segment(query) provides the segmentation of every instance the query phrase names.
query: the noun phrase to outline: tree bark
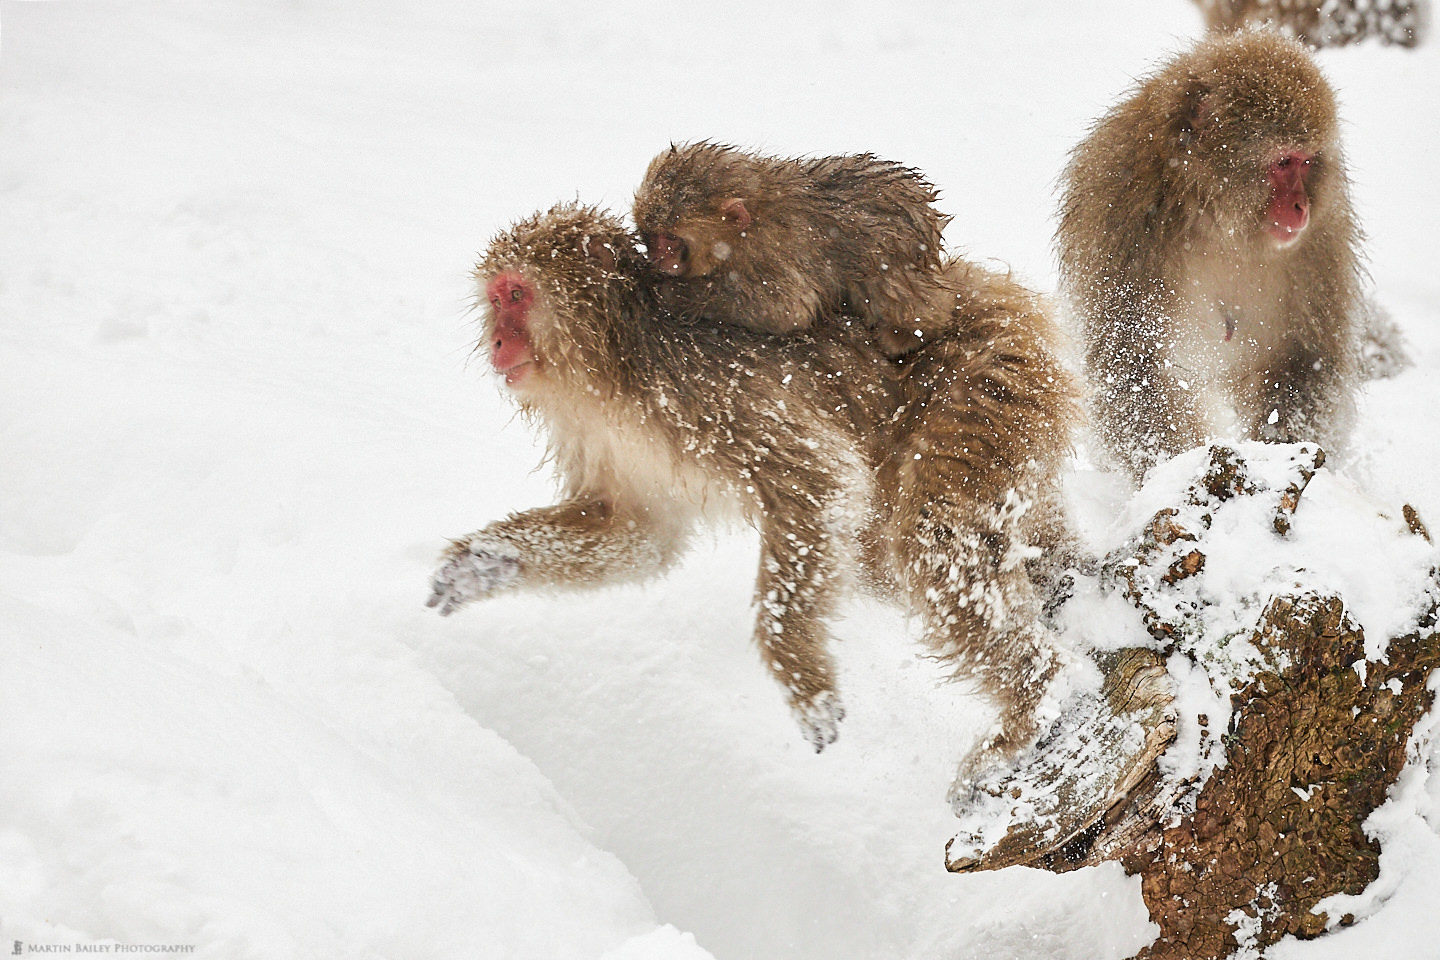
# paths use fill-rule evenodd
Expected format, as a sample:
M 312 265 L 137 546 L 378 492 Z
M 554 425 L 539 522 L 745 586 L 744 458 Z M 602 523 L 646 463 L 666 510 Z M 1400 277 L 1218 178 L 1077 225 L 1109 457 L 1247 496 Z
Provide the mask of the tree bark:
M 1107 654 L 1105 694 L 1111 709 L 1137 716 L 1151 738 L 1143 751 L 1108 761 L 1132 769 L 1119 786 L 1060 826 L 1014 823 L 1002 840 L 977 856 L 946 857 L 950 869 L 964 872 L 1022 864 L 1061 872 L 1113 859 L 1141 878 L 1142 894 L 1161 935 L 1136 957 L 1157 960 L 1220 960 L 1244 948 L 1257 951 L 1289 934 L 1307 939 L 1354 918 L 1332 918 L 1314 908 L 1333 894 L 1358 894 L 1378 876 L 1380 846 L 1361 826 L 1402 772 L 1415 724 L 1433 704 L 1428 681 L 1440 658 L 1435 571 L 1411 633 L 1390 640 L 1383 656 L 1367 658 L 1365 633 L 1349 614 L 1342 597 L 1302 589 L 1268 599 L 1247 639 L 1263 656 L 1263 666 L 1232 684 L 1230 721 L 1222 731 L 1210 731 L 1201 715 L 1202 735 L 1223 750 L 1224 762 L 1199 785 L 1164 774 L 1155 762 L 1168 743 L 1163 694 L 1154 692 L 1155 650 Z M 1179 507 L 1158 512 L 1126 556 L 1108 561 L 1109 582 L 1133 604 L 1164 653 L 1183 656 L 1194 627 L 1157 598 L 1204 567 L 1204 530 L 1219 503 L 1258 493 L 1234 451 L 1212 447 L 1208 468 Z M 1279 490 L 1273 524 L 1276 535 L 1286 536 L 1306 485 L 1324 460 L 1317 448 L 1291 484 Z M 1407 505 L 1403 518 L 1412 535 L 1429 538 L 1417 514 Z M 1138 696 L 1126 672 L 1150 675 L 1149 691 Z M 1036 790 L 1033 774 L 1024 789 Z

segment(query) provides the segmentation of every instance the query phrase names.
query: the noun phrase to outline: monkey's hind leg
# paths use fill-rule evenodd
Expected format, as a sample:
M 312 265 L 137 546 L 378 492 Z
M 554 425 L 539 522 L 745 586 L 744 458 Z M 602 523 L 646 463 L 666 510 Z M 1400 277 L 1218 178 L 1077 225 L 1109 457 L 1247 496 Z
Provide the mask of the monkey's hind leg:
M 955 790 L 964 792 L 981 774 L 1009 764 L 1034 741 L 1040 726 L 1040 710 L 1064 662 L 1048 631 L 1039 623 L 1040 603 L 1025 562 L 1037 553 L 1029 546 L 1027 513 L 1034 505 L 1034 484 L 1024 467 L 1007 476 L 989 460 L 994 437 L 977 422 L 975 431 L 949 430 L 936 410 L 924 418 L 880 474 L 889 513 L 890 565 L 911 609 L 920 617 L 927 645 L 954 669 L 956 679 L 973 681 L 1001 708 L 994 729 L 960 768 Z
M 1007 765 L 1034 741 L 1040 727 L 1040 709 L 1063 662 L 1048 632 L 1039 622 L 1040 604 L 1024 561 L 1034 552 L 1028 549 L 1021 529 L 1028 498 L 1012 490 L 1002 502 L 991 507 L 934 495 L 912 509 L 902 506 L 895 523 L 895 565 L 911 607 L 920 615 L 926 644 L 954 670 L 955 679 L 976 683 L 1000 708 L 998 721 L 961 768 L 958 783 L 1000 765 Z
M 901 387 L 906 403 L 895 423 L 896 444 L 878 473 L 878 498 L 888 531 L 891 570 L 912 610 L 920 617 L 927 644 L 955 669 L 956 677 L 976 682 L 1001 708 L 997 726 L 960 770 L 961 781 L 971 780 L 980 771 L 1013 761 L 1036 738 L 1040 711 L 1064 662 L 1052 634 L 1038 621 L 1042 606 L 1028 568 L 1041 558 L 1040 537 L 1053 547 L 1065 539 L 1055 477 L 1069 447 L 1069 430 L 1076 414 L 1069 379 L 1048 353 L 1040 317 L 1018 312 L 1010 321 L 967 337 L 963 333 L 928 346 L 915 355 Z

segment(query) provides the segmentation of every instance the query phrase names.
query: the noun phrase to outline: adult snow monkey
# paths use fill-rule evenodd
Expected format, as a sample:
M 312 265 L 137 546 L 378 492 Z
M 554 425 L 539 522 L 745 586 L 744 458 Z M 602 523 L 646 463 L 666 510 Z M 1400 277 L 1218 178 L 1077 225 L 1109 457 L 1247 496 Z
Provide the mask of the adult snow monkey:
M 1194 447 L 1230 424 L 1245 438 L 1342 444 L 1352 422 L 1358 378 L 1358 332 L 1367 310 L 1361 297 L 1360 232 L 1352 215 L 1333 92 L 1304 46 L 1269 31 L 1249 31 L 1207 40 L 1165 64 L 1105 115 L 1074 151 L 1066 174 L 1057 240 L 1063 286 L 1083 328 L 1095 426 L 1107 450 L 1137 479 L 1158 459 Z
M 670 323 L 641 281 L 634 239 L 619 220 L 588 206 L 560 205 L 515 224 L 493 240 L 474 274 L 484 300 L 482 345 L 526 417 L 543 428 L 566 495 L 559 504 L 513 515 L 454 542 L 433 580 L 431 603 L 446 613 L 467 602 L 518 589 L 581 587 L 654 578 L 678 561 L 698 520 L 737 513 L 758 528 L 762 539 L 754 638 L 762 658 L 783 689 L 806 738 L 819 750 L 834 740 L 844 711 L 835 687 L 827 622 L 844 590 L 872 489 L 869 445 L 896 404 L 883 357 L 859 341 L 798 339 L 775 343 L 761 334 L 736 342 L 709 323 Z
M 1033 589 L 1023 567 L 1031 551 L 1021 532 L 1038 472 L 1019 462 L 1006 495 L 983 506 L 970 501 L 961 480 L 952 496 L 921 502 L 911 491 L 931 469 L 906 429 L 898 373 L 859 323 L 843 334 L 774 336 L 664 312 L 631 237 L 619 221 L 594 209 L 567 205 L 521 222 L 495 239 L 475 273 L 486 300 L 484 344 L 522 410 L 545 429 L 567 493 L 561 504 L 511 516 L 453 543 L 434 578 L 431 602 L 444 612 L 502 591 L 646 580 L 678 560 L 696 523 L 728 507 L 757 527 L 762 541 L 754 638 L 763 658 L 783 688 L 806 736 L 818 751 L 835 738 L 843 712 L 828 651 L 828 619 L 854 573 L 872 587 L 901 581 L 922 604 L 928 639 L 965 676 L 976 677 L 1001 704 L 1003 725 L 966 766 L 969 771 L 1012 756 L 1035 737 L 1035 709 L 1064 659 L 1037 624 Z M 979 351 L 952 371 L 933 365 L 937 391 L 964 383 L 999 400 L 1015 389 L 1005 363 Z M 910 532 L 904 552 L 878 548 L 902 528 Z M 1004 355 L 1004 337 L 987 349 Z M 964 527 L 950 522 L 963 509 Z M 981 384 L 980 367 L 995 378 Z
M 634 216 L 647 248 L 651 281 L 664 301 L 683 316 L 701 316 L 739 328 L 780 333 L 805 330 L 817 337 L 855 337 L 857 322 L 874 345 L 896 361 L 901 404 L 887 429 L 888 448 L 878 464 L 876 535 L 866 541 L 888 585 L 919 618 L 927 645 L 1000 703 L 1000 721 L 966 770 L 1007 763 L 1034 739 L 1037 709 L 1055 675 L 1052 641 L 1036 623 L 1037 594 L 1072 550 L 1059 495 L 1059 473 L 1077 416 L 1071 380 L 1054 356 L 1055 329 L 1037 297 L 1006 276 L 943 254 L 941 232 L 949 218 L 935 210 L 936 190 L 918 171 L 868 155 L 782 159 L 704 142 L 671 147 L 654 158 L 635 197 Z

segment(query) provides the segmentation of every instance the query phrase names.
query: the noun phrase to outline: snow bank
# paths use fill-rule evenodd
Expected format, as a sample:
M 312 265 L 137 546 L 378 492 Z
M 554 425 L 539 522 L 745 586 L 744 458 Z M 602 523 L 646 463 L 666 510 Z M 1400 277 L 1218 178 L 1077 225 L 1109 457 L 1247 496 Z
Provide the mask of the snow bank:
M 4 813 L 0 883 L 6 937 L 32 943 L 195 944 L 198 956 L 236 958 L 294 956 L 399 957 L 594 957 L 654 926 L 653 915 L 626 868 L 585 840 L 572 813 L 533 765 L 497 736 L 470 723 L 443 691 L 402 663 L 354 660 L 349 691 L 358 715 L 353 719 L 235 659 L 191 647 L 183 625 L 160 620 L 105 623 L 103 611 L 62 615 L 6 597 L 0 604 L 0 623 L 7 624 L 6 695 L 0 703 L 0 805 Z M 403 690 L 406 710 L 385 717 L 381 734 L 373 714 Z

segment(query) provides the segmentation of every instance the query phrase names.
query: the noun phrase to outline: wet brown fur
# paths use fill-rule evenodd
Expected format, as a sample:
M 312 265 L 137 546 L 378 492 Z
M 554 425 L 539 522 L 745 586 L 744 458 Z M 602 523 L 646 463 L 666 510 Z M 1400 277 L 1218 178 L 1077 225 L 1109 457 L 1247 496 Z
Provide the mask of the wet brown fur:
M 728 502 L 761 531 L 756 642 L 817 748 L 827 741 L 824 712 L 836 706 L 826 624 L 853 571 L 869 586 L 900 593 L 924 625 L 927 643 L 1001 702 L 1003 722 L 971 767 L 1011 756 L 1035 734 L 1034 710 L 1060 665 L 1057 652 L 1037 621 L 1039 602 L 1026 568 L 1040 542 L 1057 540 L 1056 476 L 1074 421 L 1073 386 L 1049 350 L 1050 321 L 1035 296 L 1005 276 L 952 260 L 933 285 L 930 311 L 945 313 L 952 332 L 893 364 L 878 354 L 864 325 L 829 317 L 818 335 L 768 336 L 748 329 L 666 315 L 627 235 L 616 221 L 589 208 L 565 206 L 523 222 L 497 238 L 475 272 L 482 285 L 501 270 L 518 269 L 543 293 L 534 333 L 545 389 L 520 393 L 521 408 L 546 429 L 568 499 L 556 507 L 514 515 L 458 542 L 451 558 L 476 549 L 503 549 L 520 557 L 522 586 L 565 586 L 650 578 L 675 562 L 695 521 Z M 618 254 L 614 270 L 578 253 L 597 238 Z
M 1357 324 L 1361 315 L 1360 234 L 1351 210 L 1332 90 L 1302 45 L 1274 34 L 1256 31 L 1209 39 L 1167 63 L 1103 117 L 1074 152 L 1066 174 L 1057 245 L 1064 287 L 1083 329 L 1096 430 L 1107 449 L 1137 478 L 1156 460 L 1204 442 L 1229 410 L 1245 438 L 1311 440 L 1333 447 L 1344 441 L 1352 417 L 1357 376 Z M 1277 248 L 1263 230 L 1269 192 L 1265 171 L 1272 150 L 1298 148 L 1316 157 L 1308 183 L 1310 223 L 1291 247 Z
M 684 239 L 691 254 L 686 275 L 656 277 L 656 290 L 671 311 L 778 334 L 806 330 L 835 315 L 858 317 L 871 326 L 883 350 L 894 358 L 919 348 L 929 333 L 917 308 L 935 296 L 934 279 L 941 265 L 941 233 L 949 218 L 935 210 L 936 190 L 918 171 L 868 154 L 799 159 L 774 158 L 708 142 L 671 147 L 654 158 L 635 197 L 634 216 L 641 235 L 650 238 L 661 230 Z M 721 208 L 741 198 L 753 219 L 743 230 Z
M 963 768 L 956 795 L 964 800 L 965 776 L 1010 760 L 1037 734 L 1036 711 L 1062 666 L 1053 639 L 1039 623 L 1038 586 L 1075 557 L 1060 495 L 1060 470 L 1071 450 L 1071 434 L 1079 419 L 1073 380 L 1056 358 L 1055 327 L 1041 299 L 1008 276 L 956 258 L 942 271 L 943 287 L 927 315 L 947 317 L 946 332 L 902 360 L 901 402 L 887 434 L 889 448 L 877 468 L 878 542 L 883 545 L 884 569 L 895 578 L 911 611 L 919 617 L 927 644 L 954 665 L 956 677 L 972 679 L 1001 706 L 998 728 Z
M 641 279 L 641 259 L 621 222 L 592 208 L 566 205 L 521 222 L 495 239 L 475 272 L 481 286 L 504 269 L 519 271 L 540 295 L 531 326 L 540 382 L 517 395 L 523 412 L 546 430 L 566 499 L 553 507 L 516 514 L 457 542 L 450 560 L 478 550 L 514 556 L 521 567 L 517 587 L 579 586 L 652 578 L 683 554 L 691 530 L 701 518 L 736 511 L 762 534 L 754 640 L 817 750 L 832 739 L 840 711 L 828 647 L 828 621 L 854 570 L 854 547 L 871 500 L 873 441 L 895 407 L 895 384 L 889 364 L 861 337 L 781 338 L 664 316 Z M 586 254 L 597 242 L 615 258 L 613 267 Z M 491 337 L 493 315 L 485 311 L 485 337 Z
M 973 770 L 1024 747 L 1035 731 L 1035 711 L 1058 667 L 1050 641 L 1036 622 L 1038 603 L 1027 565 L 1041 581 L 1071 553 L 1058 479 L 1077 417 L 1072 380 L 1056 360 L 1056 328 L 1037 297 L 1009 278 L 960 259 L 940 260 L 941 230 L 948 219 L 934 210 L 935 190 L 915 171 L 866 156 L 797 160 L 771 158 L 706 143 L 668 150 L 654 159 L 636 198 L 635 217 L 642 233 L 671 232 L 693 243 L 723 237 L 728 221 L 717 213 L 730 197 L 759 198 L 752 225 L 725 263 L 700 263 L 696 276 L 673 278 L 651 274 L 662 295 L 729 324 L 781 333 L 788 329 L 767 312 L 786 305 L 788 319 L 810 310 L 806 325 L 824 334 L 851 303 L 869 302 L 867 321 L 877 345 L 901 365 L 901 402 L 886 438 L 889 447 L 878 464 L 878 516 L 867 556 L 921 619 L 927 643 L 956 666 L 957 675 L 974 679 L 1002 706 L 998 732 L 968 766 Z

